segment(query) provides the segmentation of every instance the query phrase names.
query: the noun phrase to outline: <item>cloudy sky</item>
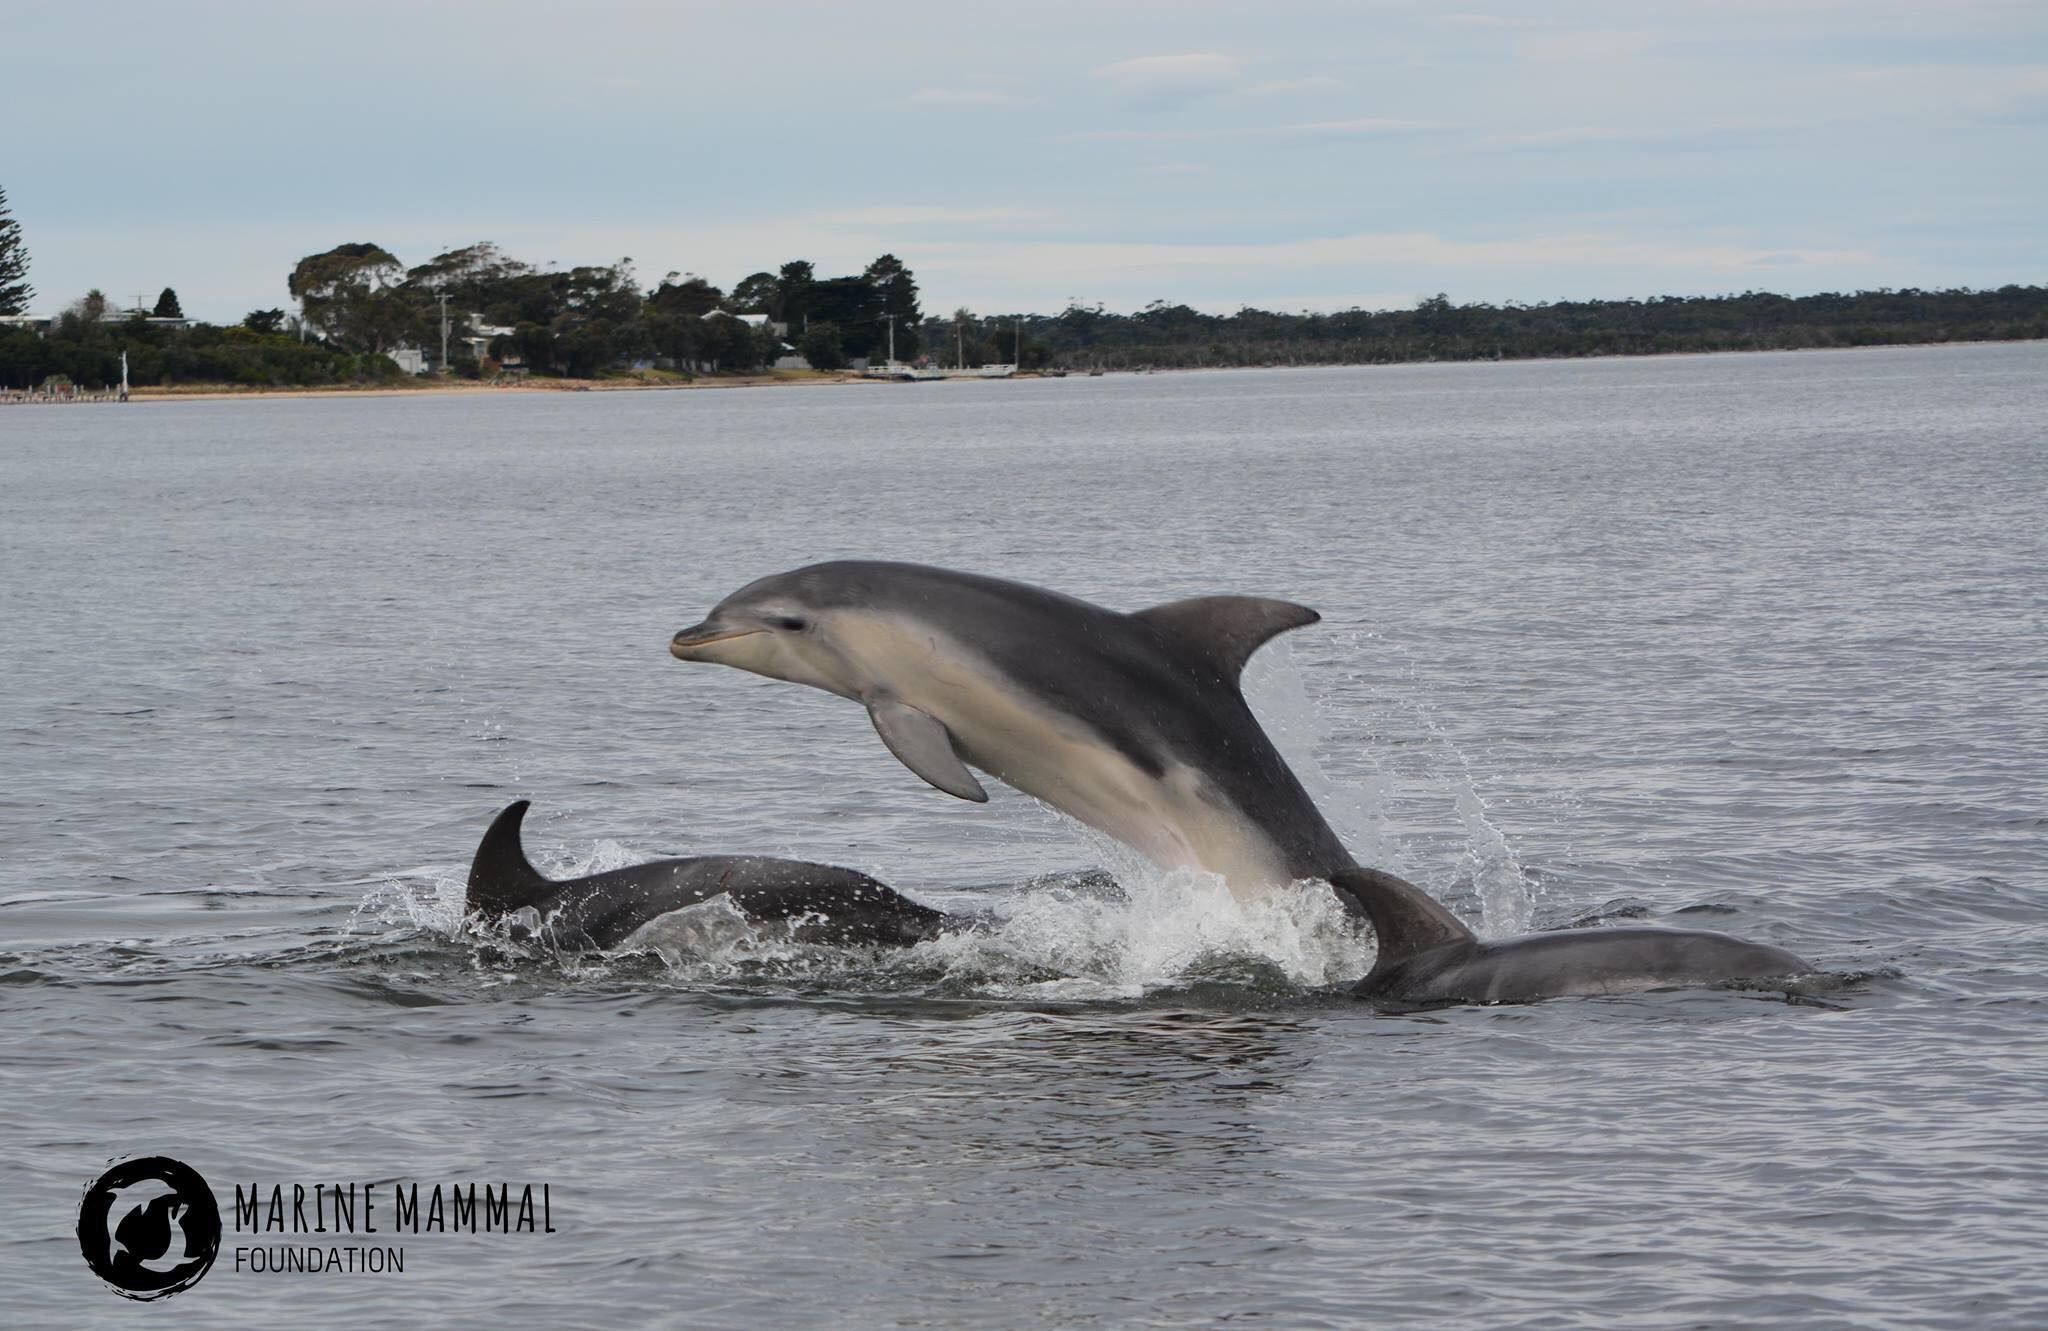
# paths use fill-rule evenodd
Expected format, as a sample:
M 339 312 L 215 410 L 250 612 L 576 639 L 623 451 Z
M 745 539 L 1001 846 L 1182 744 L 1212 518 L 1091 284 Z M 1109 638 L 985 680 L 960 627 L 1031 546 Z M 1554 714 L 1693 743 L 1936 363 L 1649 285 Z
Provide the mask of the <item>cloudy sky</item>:
M 346 241 L 377 241 L 410 263 L 482 238 L 539 264 L 632 261 L 648 285 L 673 269 L 723 284 L 800 256 L 835 274 L 892 250 L 918 273 L 928 310 L 1055 311 L 1072 299 L 1130 310 L 1160 297 L 1216 310 L 1401 305 L 1439 289 L 1462 301 L 2048 281 L 2048 7 L 2037 0 L 1459 3 L 1131 0 L 822 4 L 761 0 L 738 3 L 127 3 L 0 0 L 10 54 L 0 178 L 32 252 L 37 311 L 56 309 L 94 285 L 123 300 L 175 285 L 189 314 L 225 321 L 285 301 L 284 276 L 300 256 Z

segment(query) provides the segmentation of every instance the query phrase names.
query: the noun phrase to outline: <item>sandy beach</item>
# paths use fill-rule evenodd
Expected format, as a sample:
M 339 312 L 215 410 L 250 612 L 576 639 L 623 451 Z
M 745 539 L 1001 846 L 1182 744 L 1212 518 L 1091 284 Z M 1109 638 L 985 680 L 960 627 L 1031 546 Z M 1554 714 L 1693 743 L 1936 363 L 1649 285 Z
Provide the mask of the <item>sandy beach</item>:
M 539 378 L 491 382 L 438 379 L 406 383 L 353 386 L 275 387 L 200 384 L 132 388 L 130 401 L 193 401 L 269 397 L 327 398 L 332 397 L 531 394 L 536 393 L 693 390 L 768 387 L 797 387 L 886 382 L 848 371 L 774 370 L 751 374 L 707 375 L 690 378 L 666 374 L 600 379 Z

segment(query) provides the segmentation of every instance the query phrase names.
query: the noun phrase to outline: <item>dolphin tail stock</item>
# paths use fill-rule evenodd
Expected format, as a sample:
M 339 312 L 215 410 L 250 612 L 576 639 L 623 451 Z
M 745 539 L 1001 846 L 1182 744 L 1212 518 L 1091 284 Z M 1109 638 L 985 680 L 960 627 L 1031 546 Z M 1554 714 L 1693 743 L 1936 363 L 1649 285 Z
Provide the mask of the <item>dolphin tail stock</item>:
M 1455 915 L 1416 886 L 1390 874 L 1375 869 L 1353 867 L 1331 874 L 1328 881 L 1348 903 L 1355 903 L 1373 927 L 1378 944 L 1372 975 L 1377 975 L 1419 953 L 1451 944 L 1474 941 L 1475 936 Z
M 465 909 L 469 912 L 481 912 L 494 916 L 509 914 L 537 903 L 555 885 L 531 865 L 524 853 L 521 840 L 521 825 L 531 802 L 519 799 L 506 807 L 493 822 L 482 839 L 472 863 L 466 892 Z

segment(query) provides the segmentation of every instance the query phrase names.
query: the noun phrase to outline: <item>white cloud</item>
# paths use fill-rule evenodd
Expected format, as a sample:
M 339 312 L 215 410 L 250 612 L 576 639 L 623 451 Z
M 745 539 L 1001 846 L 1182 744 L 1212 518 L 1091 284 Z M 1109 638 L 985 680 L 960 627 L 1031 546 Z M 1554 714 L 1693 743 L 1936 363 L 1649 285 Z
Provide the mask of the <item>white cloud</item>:
M 1540 20 L 1524 17 L 1515 17 L 1476 12 L 1454 12 L 1437 16 L 1437 21 L 1446 25 L 1476 29 L 1497 28 L 1522 28 L 1540 25 Z
M 1480 141 L 1481 147 L 1562 147 L 1649 143 L 1668 137 L 1667 131 L 1621 128 L 1585 127 L 1567 127 L 1490 136 Z
M 1117 129 L 1083 131 L 1057 136 L 1061 142 L 1118 141 L 1192 142 L 1271 137 L 1360 137 L 1441 132 L 1452 127 L 1436 122 L 1383 118 L 1354 119 L 1262 126 L 1237 127 L 1197 130 L 1163 130 Z
M 1247 85 L 1240 90 L 1243 95 L 1255 96 L 1293 95 L 1337 90 L 1345 85 L 1339 80 L 1325 74 L 1304 77 L 1255 83 Z
M 1052 216 L 1044 211 L 1008 208 L 966 209 L 910 205 L 838 210 L 817 214 L 815 220 L 826 224 L 886 228 L 940 225 L 1015 224 L 1043 222 Z
M 1518 54 L 1526 59 L 1553 62 L 1589 63 L 1631 60 L 1641 56 L 1654 44 L 1652 35 L 1646 32 L 1613 30 L 1544 33 L 1524 37 L 1517 45 Z
M 1180 106 L 1215 96 L 1266 97 L 1332 92 L 1345 86 L 1339 79 L 1323 74 L 1249 82 L 1239 58 L 1216 53 L 1189 53 L 1177 55 L 1139 57 L 1100 67 L 1093 73 L 1115 85 L 1131 105 L 1152 109 Z
M 925 87 L 911 94 L 909 101 L 915 105 L 964 107 L 1009 105 L 1017 101 L 1009 93 L 991 89 L 966 89 L 935 87 Z
M 1580 126 L 1497 134 L 1478 139 L 1471 145 L 1478 150 L 1553 151 L 1654 148 L 1671 151 L 1695 151 L 1752 147 L 1767 144 L 1773 137 L 1799 133 L 1817 128 L 1813 123 L 1757 122 L 1722 124 L 1699 123 L 1683 128 L 1651 128 Z
M 1239 60 L 1219 53 L 1187 53 L 1183 54 L 1136 57 L 1100 67 L 1093 72 L 1116 87 L 1131 104 L 1157 109 L 1182 105 L 1237 88 L 1244 81 Z
M 1871 99 L 1876 108 L 1891 114 L 1941 120 L 2001 118 L 2018 113 L 2048 111 L 2048 65 L 2005 66 L 1930 64 L 1913 66 L 1865 68 L 1839 73 L 1824 81 L 1848 96 Z
M 1449 128 L 1437 122 L 1386 118 L 1362 118 L 1356 119 L 1302 123 L 1278 127 L 1268 132 L 1287 135 L 1330 136 L 1338 137 L 1392 135 L 1435 132 Z

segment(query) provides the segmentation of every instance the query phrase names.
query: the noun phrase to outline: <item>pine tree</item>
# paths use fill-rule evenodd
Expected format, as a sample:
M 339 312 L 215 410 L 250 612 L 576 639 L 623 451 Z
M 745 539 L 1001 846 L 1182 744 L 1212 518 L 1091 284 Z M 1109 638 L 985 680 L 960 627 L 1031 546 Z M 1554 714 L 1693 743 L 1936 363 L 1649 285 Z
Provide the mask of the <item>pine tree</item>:
M 180 319 L 183 317 L 178 298 L 173 288 L 165 287 L 160 295 L 153 311 L 153 317 Z
M 29 256 L 21 240 L 19 224 L 13 219 L 8 208 L 5 190 L 0 187 L 0 316 L 24 313 L 35 289 L 26 282 Z

